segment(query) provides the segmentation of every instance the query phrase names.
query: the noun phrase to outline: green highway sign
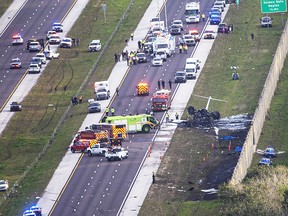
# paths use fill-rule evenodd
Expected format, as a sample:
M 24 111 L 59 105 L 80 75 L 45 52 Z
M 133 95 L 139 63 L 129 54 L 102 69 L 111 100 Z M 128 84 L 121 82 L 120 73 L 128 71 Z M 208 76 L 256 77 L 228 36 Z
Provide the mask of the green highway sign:
M 271 13 L 286 12 L 287 10 L 287 1 L 285 0 L 261 0 L 261 12 L 264 13 Z

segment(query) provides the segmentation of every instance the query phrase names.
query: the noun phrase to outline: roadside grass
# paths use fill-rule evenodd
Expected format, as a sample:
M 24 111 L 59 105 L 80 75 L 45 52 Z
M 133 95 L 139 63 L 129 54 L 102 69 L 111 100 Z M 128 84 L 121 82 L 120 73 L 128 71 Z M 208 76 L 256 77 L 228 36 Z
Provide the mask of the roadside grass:
M 0 17 L 3 15 L 13 1 L 14 0 L 0 0 Z
M 130 0 L 112 1 L 97 0 L 99 1 L 90 1 L 77 21 L 73 28 L 67 35 L 74 38 L 80 37 L 80 46 L 69 50 L 59 49 L 61 59 L 51 61 L 33 89 L 23 102 L 25 109 L 21 112 L 15 114 L 7 126 L 1 137 L 1 148 L 7 150 L 0 153 L 1 166 L 0 179 L 8 179 L 11 186 L 18 179 L 36 157 L 43 147 L 48 141 L 59 120 L 70 103 L 70 99 L 77 91 L 99 54 L 99 53 L 88 53 L 88 45 L 91 40 L 99 38 L 104 46 L 130 2 Z M 71 112 L 58 132 L 56 138 L 46 153 L 20 184 L 15 195 L 7 200 L 1 207 L 0 211 L 0 215 L 18 215 L 29 205 L 36 202 L 35 197 L 40 196 L 43 192 L 59 163 L 67 151 L 69 145 L 74 135 L 78 130 L 87 114 L 87 99 L 94 97 L 93 90 L 93 84 L 95 81 L 106 80 L 109 76 L 114 66 L 114 53 L 122 51 L 125 46 L 125 38 L 129 38 L 130 34 L 136 27 L 151 1 L 149 0 L 135 0 L 127 17 L 121 26 L 116 36 L 112 41 L 88 83 L 82 94 L 85 102 L 72 108 Z M 107 22 L 105 25 L 103 12 L 100 5 L 105 2 L 107 6 Z
M 209 111 L 219 111 L 222 117 L 244 113 L 253 114 L 255 110 L 267 75 L 283 29 L 282 22 L 281 14 L 272 14 L 273 20 L 273 29 L 259 28 L 259 21 L 261 17 L 259 1 L 251 1 L 245 0 L 240 2 L 238 11 L 235 4 L 231 5 L 225 21 L 229 24 L 233 24 L 234 30 L 231 34 L 219 34 L 216 39 L 187 106 L 192 105 L 197 109 L 205 108 L 207 100 L 194 95 L 199 95 L 229 101 L 226 103 L 215 101 L 210 102 Z M 188 128 L 178 128 L 173 138 L 157 173 L 156 174 L 158 181 L 152 185 L 146 198 L 140 210 L 139 216 L 158 215 L 221 215 L 222 203 L 220 199 L 209 201 L 191 201 L 193 191 L 199 187 L 199 180 L 205 180 L 212 170 L 223 164 L 224 157 L 219 153 L 213 156 L 211 149 L 211 143 L 215 142 L 215 134 L 210 131 L 204 131 Z M 286 114 L 287 96 L 287 81 L 280 79 L 280 85 L 284 89 L 277 91 L 275 95 L 281 96 L 272 107 L 268 117 L 269 121 L 265 125 L 267 132 L 261 139 L 260 143 L 274 143 L 278 141 L 282 144 L 280 150 L 288 151 L 286 144 L 287 136 L 285 132 L 287 120 Z M 239 66 L 240 81 L 232 81 L 232 73 L 231 66 Z M 287 164 L 285 156 L 279 156 L 278 162 Z M 277 124 L 280 119 L 283 129 L 279 129 Z M 186 119 L 189 113 L 185 112 L 181 119 Z M 195 213 L 194 208 L 199 204 L 199 209 Z M 252 32 L 255 36 L 253 41 L 250 36 Z M 181 189 L 187 192 L 176 192 Z M 187 181 L 193 184 L 188 186 Z M 282 21 L 286 24 L 286 18 Z

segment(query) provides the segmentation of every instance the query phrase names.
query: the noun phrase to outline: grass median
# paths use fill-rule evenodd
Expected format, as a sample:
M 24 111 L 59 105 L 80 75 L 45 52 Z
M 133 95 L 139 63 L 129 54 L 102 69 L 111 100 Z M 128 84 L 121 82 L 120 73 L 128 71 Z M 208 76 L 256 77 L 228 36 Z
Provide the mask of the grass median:
M 222 117 L 245 113 L 253 114 L 255 110 L 267 75 L 283 29 L 286 19 L 282 20 L 281 14 L 272 14 L 273 20 L 273 28 L 261 28 L 258 21 L 262 16 L 260 9 L 260 2 L 256 0 L 251 1 L 243 0 L 237 9 L 235 4 L 231 5 L 225 20 L 228 24 L 233 24 L 234 30 L 231 34 L 219 34 L 213 46 L 190 99 L 188 105 L 192 105 L 197 109 L 206 108 L 207 100 L 194 95 L 199 95 L 229 101 L 225 103 L 211 100 L 209 111 L 219 111 Z M 156 175 L 156 184 L 152 185 L 140 211 L 140 216 L 153 215 L 193 215 L 197 216 L 208 215 L 221 215 L 222 201 L 214 197 L 211 201 L 207 201 L 203 192 L 195 198 L 195 193 L 219 167 L 225 167 L 230 162 L 231 156 L 226 156 L 227 148 L 216 151 L 212 150 L 211 144 L 216 142 L 214 130 L 202 130 L 187 128 L 178 128 Z M 265 143 L 273 138 L 272 131 L 278 131 L 278 127 L 269 126 L 267 135 L 260 142 Z M 240 80 L 232 81 L 232 73 L 231 66 L 239 66 Z M 282 114 L 285 104 L 280 101 L 276 104 L 282 103 L 283 109 L 276 105 L 279 116 L 275 118 L 274 123 L 281 116 L 284 124 L 286 118 Z M 278 133 L 280 141 L 286 141 L 284 132 L 280 129 Z M 226 170 L 222 169 L 223 173 L 219 173 L 213 177 L 218 179 Z M 185 119 L 189 116 L 186 111 L 181 119 Z M 286 81 L 282 81 L 284 90 Z M 256 36 L 252 39 L 251 32 Z M 285 90 L 277 93 L 282 95 Z
M 7 126 L 1 137 L 1 148 L 7 150 L 0 153 L 1 166 L 0 179 L 8 179 L 11 185 L 19 178 L 43 148 L 48 141 L 59 120 L 70 103 L 71 96 L 76 93 L 99 54 L 99 53 L 88 53 L 88 44 L 93 39 L 99 38 L 104 46 L 130 2 L 130 0 L 112 1 L 96 0 L 98 1 L 90 1 L 68 35 L 73 38 L 80 37 L 80 46 L 69 50 L 61 49 L 59 50 L 61 58 L 50 62 L 35 86 L 23 102 L 25 109 L 21 112 L 15 114 Z M 87 102 L 73 107 L 69 116 L 65 121 L 52 144 L 48 150 L 38 163 L 32 169 L 20 184 L 15 195 L 7 200 L 1 207 L 0 214 L 5 215 L 19 215 L 26 206 L 36 202 L 35 197 L 41 195 L 62 158 L 67 151 L 69 145 L 74 135 L 78 130 L 87 114 Z M 125 40 L 136 27 L 151 1 L 149 0 L 135 0 L 128 15 L 121 26 L 115 38 L 110 43 L 107 50 L 90 79 L 85 89 L 81 92 L 85 102 L 89 98 L 94 97 L 93 92 L 93 84 L 95 81 L 106 80 L 109 76 L 114 66 L 114 52 L 121 52 L 126 45 Z M 107 19 L 105 24 L 104 15 L 101 6 L 104 2 L 107 6 L 106 17 Z

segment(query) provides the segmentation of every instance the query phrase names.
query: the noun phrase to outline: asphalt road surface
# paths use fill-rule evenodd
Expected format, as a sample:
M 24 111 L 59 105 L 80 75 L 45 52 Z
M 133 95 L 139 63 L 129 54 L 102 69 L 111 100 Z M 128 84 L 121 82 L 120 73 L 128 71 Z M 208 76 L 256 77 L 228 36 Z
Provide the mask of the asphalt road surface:
M 77 215 L 100 215 L 111 216 L 117 215 L 122 202 L 139 167 L 148 147 L 153 141 L 155 130 L 151 130 L 149 134 L 134 134 L 129 136 L 129 139 L 124 142 L 123 147 L 129 146 L 129 158 L 119 162 L 109 162 L 103 157 L 90 157 L 84 155 L 77 168 L 66 187 L 64 189 L 56 205 L 50 214 L 56 216 L 60 215 L 64 216 Z M 115 113 L 116 115 L 144 113 L 152 107 L 150 101 L 152 93 L 158 89 L 157 81 L 161 79 L 165 80 L 167 88 L 169 79 L 174 80 L 174 75 L 177 70 L 183 70 L 186 58 L 190 56 L 194 48 L 190 47 L 187 54 L 179 54 L 177 48 L 175 54 L 164 63 L 162 67 L 152 67 L 150 62 L 152 57 L 148 58 L 148 63 L 133 65 L 119 91 L 119 96 L 116 97 L 111 106 L 116 108 Z M 175 19 L 181 19 L 185 24 L 185 17 L 184 13 L 185 7 L 185 2 L 168 0 L 167 4 L 168 26 Z M 136 86 L 141 81 L 146 81 L 150 86 L 150 96 L 136 96 Z M 213 1 L 209 1 L 201 2 L 202 13 L 204 12 L 207 18 Z M 205 22 L 199 22 L 201 23 L 185 25 L 185 30 L 197 29 L 200 33 L 204 26 Z M 158 120 L 162 118 L 163 112 L 154 114 Z M 174 82 L 172 86 L 172 92 L 177 87 Z M 165 20 L 163 12 L 160 17 Z M 176 41 L 179 41 L 177 36 Z
M 26 48 L 26 41 L 33 38 L 39 39 L 41 38 L 45 39 L 47 31 L 51 30 L 53 23 L 61 21 L 75 0 L 67 0 L 63 1 L 55 0 L 44 1 L 34 0 L 29 0 L 12 22 L 0 38 L 0 109 L 6 102 L 6 101 L 24 75 L 29 66 L 31 59 L 37 53 L 30 53 Z M 23 65 L 21 69 L 10 69 L 9 65 L 10 59 L 19 57 Z M 12 36 L 18 34 L 19 32 L 24 40 L 24 44 L 22 45 L 12 46 Z M 38 76 L 34 74 L 29 74 L 26 76 Z

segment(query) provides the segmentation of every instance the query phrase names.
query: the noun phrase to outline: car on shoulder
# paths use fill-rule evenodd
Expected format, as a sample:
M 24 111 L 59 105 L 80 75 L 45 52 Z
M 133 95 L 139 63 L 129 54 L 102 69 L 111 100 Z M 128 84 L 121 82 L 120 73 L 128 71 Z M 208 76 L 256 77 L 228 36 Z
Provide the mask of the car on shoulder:
M 101 44 L 100 40 L 92 40 L 89 45 L 89 48 L 88 48 L 90 52 L 99 51 L 101 50 Z
M 191 30 L 190 29 L 189 34 L 192 35 L 195 41 L 198 42 L 200 41 L 200 35 L 198 31 L 199 30 L 193 29 L 195 30 Z
M 152 36 L 158 36 L 158 35 L 162 34 L 162 29 L 160 27 L 156 26 L 155 26 L 151 29 L 152 31 Z
M 157 58 L 161 58 L 163 62 L 164 61 L 168 61 L 167 60 L 168 57 L 166 52 L 162 50 L 159 50 L 155 52 L 155 57 Z
M 221 16 L 220 16 L 217 14 L 212 14 L 210 18 L 210 25 L 217 25 L 221 23 Z
M 53 34 L 55 35 L 51 35 L 49 39 L 49 44 L 51 45 L 56 44 L 60 44 L 61 40 L 60 36 L 57 34 Z
M 189 65 L 195 65 L 196 69 L 199 70 L 200 69 L 200 65 L 201 61 L 197 58 L 187 58 L 186 61 L 185 68 Z
M 187 80 L 186 73 L 185 71 L 177 71 L 174 76 L 175 83 L 186 83 Z
M 195 46 L 196 44 L 196 42 L 193 36 L 189 34 L 186 34 L 185 36 L 184 34 L 182 38 L 184 43 L 188 45 L 186 46 Z
M 172 25 L 179 26 L 183 32 L 184 29 L 184 26 L 182 20 L 174 20 L 172 23 Z
M 0 180 L 0 191 L 7 191 L 9 188 L 9 184 L 7 180 Z
M 54 24 L 53 22 L 52 29 L 54 31 L 59 32 L 63 32 L 63 25 L 61 23 L 57 22 L 55 22 Z
M 63 38 L 60 43 L 60 47 L 63 48 L 71 48 L 72 46 L 72 39 L 70 38 Z
M 47 60 L 58 59 L 59 59 L 60 55 L 59 53 L 54 53 L 48 50 L 49 51 L 44 51 L 45 56 Z
M 42 68 L 42 61 L 40 57 L 38 57 L 34 56 L 34 58 L 33 56 L 30 62 L 30 64 L 38 64 L 39 67 Z
M 29 74 L 33 74 L 38 73 L 39 74 L 41 69 L 38 64 L 30 64 L 29 67 L 28 72 Z
M 218 1 L 219 2 L 215 2 L 213 6 L 214 8 L 218 8 L 221 9 L 222 13 L 224 11 L 224 7 L 223 3 Z
M 265 16 L 260 19 L 260 24 L 262 28 L 266 27 L 271 28 L 272 26 L 272 18 L 268 16 Z
M 215 0 L 215 3 L 218 2 L 222 3 L 225 8 L 226 6 L 226 0 Z
M 262 165 L 267 166 L 272 166 L 272 160 L 269 158 L 264 157 L 259 161 L 258 165 L 261 165 L 264 166 Z
M 95 101 L 90 101 L 88 107 L 88 112 L 90 113 L 101 112 L 101 106 L 99 102 Z
M 214 8 L 214 7 L 210 9 L 209 14 L 210 19 L 212 14 L 216 14 L 220 16 L 222 15 L 222 12 L 220 8 Z
M 39 58 L 40 58 L 40 59 L 42 63 L 42 64 L 46 64 L 46 57 L 44 53 L 38 53 L 34 56 Z
M 16 111 L 22 111 L 23 107 L 21 103 L 17 102 L 12 102 L 10 105 L 10 110 L 11 112 Z
M 51 36 L 57 34 L 57 32 L 55 31 L 48 31 L 46 35 L 46 39 L 49 40 Z
M 31 211 L 37 215 L 35 216 L 42 216 L 42 211 L 41 207 L 40 207 L 36 205 L 34 207 L 33 205 L 30 209 L 30 211 Z
M 20 69 L 21 67 L 21 60 L 18 58 L 13 58 L 10 62 L 10 69 Z
M 205 30 L 203 36 L 204 34 L 204 39 L 215 39 L 216 35 L 216 32 L 210 29 L 207 29 Z
M 17 45 L 21 45 L 25 42 L 24 41 L 20 34 L 16 35 L 13 35 L 12 40 L 12 46 Z
M 173 25 L 170 27 L 170 31 L 171 35 L 174 35 L 181 34 L 182 29 L 181 28 L 181 27 L 177 25 Z
M 32 52 L 37 52 L 41 51 L 42 47 L 38 41 L 33 41 L 29 42 L 29 51 Z
M 145 53 L 137 53 L 136 56 L 137 63 L 146 63 L 147 62 L 147 58 Z
M 24 210 L 23 216 L 37 216 L 34 212 L 30 210 L 26 210 L 25 212 Z
M 217 32 L 220 33 L 227 33 L 229 31 L 228 26 L 226 23 L 219 23 Z
M 152 66 L 162 66 L 163 65 L 163 61 L 162 58 L 158 57 L 154 57 L 156 58 L 152 58 L 154 59 L 150 62 L 152 62 Z

